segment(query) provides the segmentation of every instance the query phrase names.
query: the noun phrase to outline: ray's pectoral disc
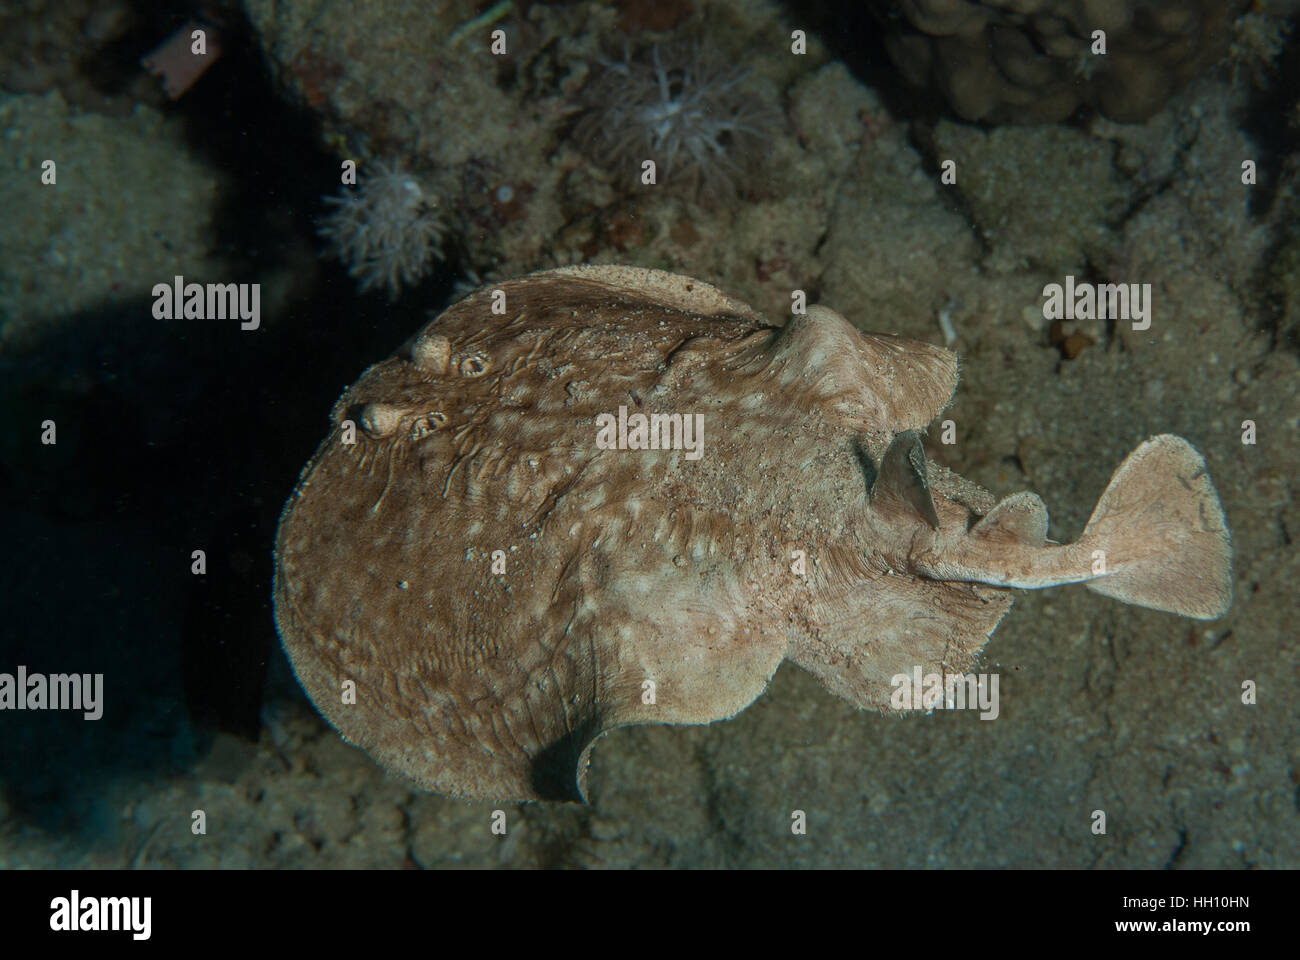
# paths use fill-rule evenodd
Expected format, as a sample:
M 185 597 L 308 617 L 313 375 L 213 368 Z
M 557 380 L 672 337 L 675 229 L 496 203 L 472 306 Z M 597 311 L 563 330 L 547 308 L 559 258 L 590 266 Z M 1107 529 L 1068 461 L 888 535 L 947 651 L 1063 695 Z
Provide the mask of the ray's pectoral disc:
M 752 702 L 787 656 L 858 707 L 890 710 L 892 678 L 914 671 L 952 673 L 970 668 L 1012 600 L 1009 589 L 1078 581 L 1117 599 L 1191 616 L 1217 616 L 1228 606 L 1230 548 L 1222 512 L 1199 455 L 1177 437 L 1156 437 L 1122 464 L 1078 543 L 1046 542 L 1046 509 L 1035 495 L 1021 492 L 1002 501 L 926 460 L 920 434 L 950 400 L 957 378 L 956 356 L 937 346 L 859 331 L 831 309 L 812 307 L 780 328 L 707 284 L 678 275 L 625 267 L 577 267 L 535 274 L 479 291 L 445 311 L 395 356 L 370 367 L 333 407 L 332 426 L 283 511 L 276 548 L 275 614 L 281 637 L 300 682 L 327 720 L 386 767 L 442 794 L 494 801 L 583 798 L 591 743 L 606 730 L 633 723 L 706 723 L 733 715 Z M 1100 573 L 1092 558 L 1099 549 L 1110 558 Z

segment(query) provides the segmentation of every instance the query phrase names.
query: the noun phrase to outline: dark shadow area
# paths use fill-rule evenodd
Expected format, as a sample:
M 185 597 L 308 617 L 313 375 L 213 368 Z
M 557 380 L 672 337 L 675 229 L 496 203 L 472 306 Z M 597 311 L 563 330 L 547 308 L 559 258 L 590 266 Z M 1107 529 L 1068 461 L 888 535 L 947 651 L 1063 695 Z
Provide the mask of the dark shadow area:
M 1294 321 L 1294 303 L 1287 304 L 1285 295 L 1278 287 L 1279 276 L 1294 268 L 1295 253 L 1300 244 L 1296 214 L 1300 205 L 1280 186 L 1300 168 L 1300 18 L 1295 18 L 1283 49 L 1274 62 L 1275 69 L 1264 88 L 1255 90 L 1249 106 L 1240 119 L 1242 129 L 1260 149 L 1255 157 L 1257 184 L 1250 188 L 1249 203 L 1252 215 L 1262 218 L 1276 215 L 1277 229 L 1253 286 L 1262 293 L 1260 306 L 1265 318 L 1261 325 L 1273 349 L 1282 349 L 1300 358 L 1300 324 Z M 1292 209 L 1275 209 L 1290 202 Z
M 231 266 L 225 275 L 187 281 L 261 284 L 261 327 L 244 331 L 237 320 L 156 320 L 149 300 L 81 314 L 49 327 L 49 336 L 19 354 L 0 355 L 0 400 L 11 435 L 0 449 L 0 524 L 7 530 L 14 573 L 0 584 L 7 619 L 0 672 L 103 673 L 103 718 L 91 721 L 72 711 L 7 713 L 0 775 L 10 816 L 67 835 L 104 835 L 107 787 L 127 773 L 161 778 L 191 767 L 215 731 L 255 739 L 269 667 L 280 692 L 293 695 L 292 674 L 280 660 L 271 609 L 272 546 L 280 509 L 316 444 L 325 437 L 329 410 L 346 384 L 398 347 L 449 294 L 451 277 L 428 281 L 394 305 L 377 296 L 358 296 L 340 265 L 320 261 L 314 221 L 338 181 L 339 160 L 324 150 L 315 118 L 281 99 L 245 22 L 227 9 L 222 15 L 223 58 L 184 97 L 166 108 L 184 123 L 190 147 L 221 175 L 224 194 L 212 228 L 212 247 Z M 138 16 L 123 49 L 134 46 L 134 59 L 173 28 Z M 41 423 L 55 421 L 57 444 L 41 444 Z M 203 550 L 207 572 L 192 573 L 195 550 Z M 146 286 L 173 279 L 148 276 Z
M 588 716 L 566 735 L 542 750 L 533 761 L 532 785 L 541 800 L 586 803 L 583 787 L 591 746 L 601 729 L 601 721 Z
M 1296 18 L 1282 50 L 1274 62 L 1275 71 L 1268 76 L 1268 85 L 1263 89 L 1255 89 L 1249 106 L 1241 120 L 1241 129 L 1262 149 L 1257 161 L 1257 184 L 1250 192 L 1250 212 L 1257 217 L 1267 216 L 1276 202 L 1285 164 L 1289 157 L 1293 164 L 1300 155 L 1300 18 Z
M 901 16 L 896 9 L 884 10 L 889 4 L 875 4 L 883 9 L 878 15 L 871 11 L 872 3 L 855 0 L 780 0 L 786 19 L 792 26 L 816 35 L 827 47 L 832 58 L 841 60 L 858 79 L 871 88 L 883 101 L 891 116 L 900 122 L 921 119 L 934 121 L 947 113 L 947 106 L 937 94 L 908 83 L 891 61 L 885 43 L 890 17 Z

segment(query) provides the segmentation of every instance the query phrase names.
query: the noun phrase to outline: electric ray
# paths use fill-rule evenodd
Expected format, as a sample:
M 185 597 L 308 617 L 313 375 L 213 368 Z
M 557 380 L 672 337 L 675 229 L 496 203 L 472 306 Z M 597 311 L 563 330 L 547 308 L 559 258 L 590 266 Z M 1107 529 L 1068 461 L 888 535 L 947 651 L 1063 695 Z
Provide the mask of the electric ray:
M 583 798 L 591 743 L 610 728 L 639 723 L 706 723 L 732 716 L 752 702 L 787 657 L 859 708 L 888 709 L 895 674 L 967 672 L 1012 602 L 1010 590 L 1077 582 L 1125 602 L 1198 618 L 1217 618 L 1230 604 L 1230 536 L 1202 457 L 1182 438 L 1164 434 L 1144 442 L 1119 466 L 1077 543 L 1047 541 L 1047 509 L 1035 493 L 1016 493 L 1001 500 L 925 458 L 919 434 L 949 402 L 958 380 L 957 356 L 934 345 L 859 331 L 833 310 L 814 305 L 779 327 L 705 283 L 669 273 L 626 267 L 573 267 L 534 274 L 477 291 L 425 326 L 400 354 L 370 367 L 334 406 L 331 428 L 283 511 L 276 544 L 275 611 L 281 637 L 300 681 L 324 717 L 385 766 L 438 793 L 494 801 Z

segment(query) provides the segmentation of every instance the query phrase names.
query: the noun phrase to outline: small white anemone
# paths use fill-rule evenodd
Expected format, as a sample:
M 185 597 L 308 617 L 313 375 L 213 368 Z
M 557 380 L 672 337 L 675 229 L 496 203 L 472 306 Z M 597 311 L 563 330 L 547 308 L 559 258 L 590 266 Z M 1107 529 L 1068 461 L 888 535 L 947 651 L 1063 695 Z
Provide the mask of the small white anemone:
M 318 233 L 330 242 L 333 254 L 348 267 L 349 274 L 359 281 L 361 291 L 384 287 L 395 300 L 403 287 L 413 286 L 429 273 L 447 231 L 436 196 L 425 190 L 416 176 L 403 170 L 400 162 L 368 161 L 374 172 L 363 172 L 361 180 L 355 187 L 344 187 L 341 195 L 325 197 L 325 202 L 333 208 L 320 225 Z

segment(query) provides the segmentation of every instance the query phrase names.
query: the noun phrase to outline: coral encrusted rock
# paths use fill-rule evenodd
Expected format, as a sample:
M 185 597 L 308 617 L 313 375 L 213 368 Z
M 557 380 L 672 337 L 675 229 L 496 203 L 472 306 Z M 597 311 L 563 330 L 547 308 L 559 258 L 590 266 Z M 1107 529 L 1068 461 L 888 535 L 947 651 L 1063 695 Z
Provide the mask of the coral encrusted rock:
M 1144 120 L 1162 107 L 1172 93 L 1220 59 L 1228 51 L 1232 21 L 1245 4 L 1236 0 L 915 0 L 870 0 L 870 5 L 887 26 L 889 53 L 911 83 L 937 88 L 962 119 L 1001 123 L 1052 123 L 1066 118 L 1081 105 L 1093 105 L 1114 121 L 1133 122 Z M 1105 55 L 1093 53 L 1094 31 L 1105 33 Z

